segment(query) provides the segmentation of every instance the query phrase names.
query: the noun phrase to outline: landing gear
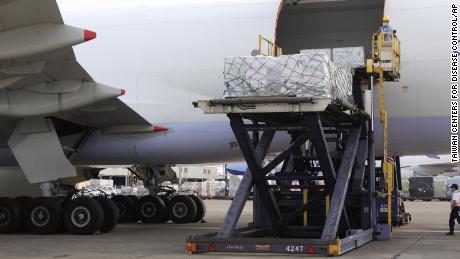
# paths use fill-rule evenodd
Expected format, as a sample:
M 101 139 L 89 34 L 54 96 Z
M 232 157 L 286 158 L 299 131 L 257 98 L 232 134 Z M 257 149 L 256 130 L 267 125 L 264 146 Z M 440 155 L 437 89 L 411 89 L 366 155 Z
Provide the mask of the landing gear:
M 134 195 L 128 195 L 127 197 L 131 199 L 133 201 L 134 205 L 134 212 L 132 217 L 130 221 L 128 222 L 135 223 L 139 221 L 140 214 L 140 210 L 141 204 L 138 197 Z
M 64 215 L 64 222 L 67 230 L 72 234 L 87 235 L 96 233 L 101 227 L 104 221 L 104 212 L 100 203 L 93 199 L 85 197 L 79 197 L 69 201 L 65 206 Z
M 26 196 L 18 196 L 20 197 L 16 197 L 15 200 L 16 200 L 25 208 L 29 202 L 33 200 L 33 198 Z
M 73 234 L 78 234 L 82 235 L 93 234 L 99 231 L 103 233 L 112 231 L 118 222 L 118 209 L 114 202 L 105 196 L 97 196 L 93 198 L 85 197 L 71 186 L 67 186 L 54 183 L 40 185 L 48 188 L 42 188 L 43 194 L 53 196 L 47 197 L 32 198 L 24 196 L 18 197 L 14 199 L 8 198 L 0 198 L 0 233 L 13 233 L 21 231 L 26 231 L 35 234 L 52 234 L 66 231 Z
M 119 216 L 119 222 L 125 223 L 132 222 L 133 218 L 134 218 L 136 213 L 137 213 L 135 209 L 135 205 L 134 201 L 130 198 L 126 196 L 119 195 L 115 195 L 112 199 L 118 208 Z
M 6 234 L 15 233 L 23 227 L 23 207 L 17 200 L 9 198 L 0 198 L 0 234 Z
M 168 220 L 166 206 L 163 200 L 157 196 L 149 195 L 140 198 L 140 205 L 139 212 L 140 220 L 144 223 L 163 223 Z
M 178 223 L 189 223 L 193 221 L 197 215 L 197 206 L 192 198 L 188 196 L 183 195 L 173 196 L 168 205 L 167 212 L 168 210 L 168 216 L 173 222 Z
M 102 207 L 104 214 L 104 220 L 100 228 L 101 233 L 107 233 L 112 231 L 115 227 L 119 220 L 119 214 L 118 209 L 116 205 L 113 200 L 110 199 L 103 196 L 98 196 L 94 198 L 94 199 L 99 202 Z
M 61 205 L 58 199 L 49 197 L 40 197 L 34 199 L 26 206 L 24 214 L 26 229 L 30 232 L 36 234 L 52 234 L 57 233 L 61 229 L 62 223 L 62 216 L 63 214 Z
M 172 182 L 177 181 L 177 175 L 169 165 L 137 165 L 128 169 L 140 179 L 148 190 L 150 195 L 142 197 L 140 201 L 138 213 L 140 220 L 144 223 L 163 223 L 171 220 L 176 223 L 192 223 L 201 221 L 204 217 L 206 212 L 206 208 L 204 203 L 201 198 L 195 195 L 187 195 L 190 193 L 179 193 L 172 187 L 160 185 L 165 181 Z
M 198 196 L 196 195 L 189 195 L 194 201 L 197 207 L 197 212 L 195 217 L 191 222 L 191 223 L 195 223 L 201 221 L 204 217 L 206 213 L 206 207 L 203 200 Z

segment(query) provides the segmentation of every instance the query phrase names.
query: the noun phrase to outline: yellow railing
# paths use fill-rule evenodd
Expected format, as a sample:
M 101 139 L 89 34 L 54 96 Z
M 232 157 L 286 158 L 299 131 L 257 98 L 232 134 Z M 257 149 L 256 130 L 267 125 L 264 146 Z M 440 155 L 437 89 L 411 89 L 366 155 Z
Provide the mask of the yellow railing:
M 372 52 L 374 61 L 378 60 L 381 64 L 384 71 L 384 73 L 389 73 L 392 75 L 399 75 L 400 67 L 400 52 L 401 54 L 400 45 L 400 41 L 394 32 L 380 32 L 374 34 L 373 37 Z M 387 52 L 391 50 L 391 58 L 387 53 L 383 54 L 383 52 Z M 390 62 L 387 61 L 391 61 L 391 65 Z
M 268 56 L 281 56 L 282 54 L 282 49 L 271 41 L 265 38 L 261 35 L 259 35 L 259 55 Z

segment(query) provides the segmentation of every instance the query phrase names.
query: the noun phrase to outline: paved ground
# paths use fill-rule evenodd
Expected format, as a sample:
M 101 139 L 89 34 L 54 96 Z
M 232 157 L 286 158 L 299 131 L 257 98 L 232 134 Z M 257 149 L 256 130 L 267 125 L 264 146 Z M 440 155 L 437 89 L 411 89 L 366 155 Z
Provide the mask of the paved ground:
M 90 236 L 74 236 L 65 234 L 46 236 L 39 236 L 26 234 L 8 235 L 0 235 L 0 258 L 155 258 L 194 258 L 198 259 L 225 258 L 271 258 L 282 257 L 278 255 L 258 255 L 252 256 L 230 255 L 198 255 L 188 256 L 184 251 L 185 238 L 191 233 L 203 233 L 216 231 L 222 221 L 223 216 L 230 201 L 214 201 L 207 201 L 208 212 L 207 217 L 208 223 L 203 224 L 199 223 L 195 224 L 179 225 L 173 224 L 153 225 L 133 224 L 119 225 L 113 233 Z M 341 258 L 435 258 L 439 259 L 448 258 L 460 258 L 460 227 L 458 236 L 450 237 L 445 236 L 449 208 L 447 202 L 406 202 L 406 208 L 412 213 L 413 219 L 411 224 L 395 230 L 393 239 L 389 241 L 374 241 L 359 249 L 346 254 Z M 245 224 L 251 220 L 251 211 L 246 208 L 242 220 Z

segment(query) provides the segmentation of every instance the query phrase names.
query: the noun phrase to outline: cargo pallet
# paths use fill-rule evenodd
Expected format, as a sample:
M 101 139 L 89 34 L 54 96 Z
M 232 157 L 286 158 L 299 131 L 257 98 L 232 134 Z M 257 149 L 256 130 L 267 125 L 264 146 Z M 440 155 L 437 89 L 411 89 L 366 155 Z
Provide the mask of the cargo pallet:
M 391 234 L 391 222 L 381 224 L 377 222 L 375 165 L 375 160 L 373 134 L 371 127 L 371 116 L 364 111 L 329 98 L 279 97 L 245 97 L 200 101 L 193 104 L 208 114 L 226 114 L 241 151 L 248 166 L 248 171 L 244 176 L 228 211 L 221 229 L 217 232 L 203 235 L 192 235 L 187 238 L 186 249 L 191 254 L 210 252 L 308 254 L 339 255 L 361 246 L 375 239 L 388 239 Z M 252 187 L 254 188 L 253 223 L 244 228 L 235 228 Z M 290 137 L 290 142 L 280 154 L 270 158 L 268 164 L 262 165 L 277 132 Z M 284 163 L 279 172 L 271 173 L 280 163 Z

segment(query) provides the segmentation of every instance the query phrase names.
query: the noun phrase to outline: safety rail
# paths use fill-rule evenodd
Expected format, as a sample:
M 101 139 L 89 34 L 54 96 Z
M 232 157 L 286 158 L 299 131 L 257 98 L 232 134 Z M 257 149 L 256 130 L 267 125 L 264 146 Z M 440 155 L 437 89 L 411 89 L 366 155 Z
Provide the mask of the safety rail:
M 400 47 L 400 41 L 393 30 L 388 32 L 378 32 L 373 35 L 372 52 L 373 54 L 374 66 L 380 66 L 383 70 L 385 78 L 398 78 L 400 69 L 400 56 L 401 52 Z
M 259 35 L 259 55 L 268 56 L 274 56 L 274 57 L 283 55 L 282 54 L 282 48 L 278 46 L 274 43 L 268 39 L 265 38 L 261 35 Z M 264 53 L 264 48 L 267 51 L 265 52 Z

